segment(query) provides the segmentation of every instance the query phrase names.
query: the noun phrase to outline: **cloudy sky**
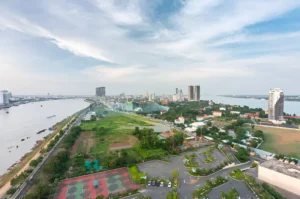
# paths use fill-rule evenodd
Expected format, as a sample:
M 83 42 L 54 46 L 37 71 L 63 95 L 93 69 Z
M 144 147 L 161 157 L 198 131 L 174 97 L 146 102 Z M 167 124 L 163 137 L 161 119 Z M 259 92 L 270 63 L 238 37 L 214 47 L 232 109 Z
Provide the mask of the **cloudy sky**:
M 300 94 L 299 79 L 300 67 L 300 0 L 182 0 L 68 0 L 9 0 L 0 2 L 0 89 L 7 89 L 17 94 L 93 94 L 96 86 L 107 86 L 107 94 L 142 94 L 147 91 L 159 94 L 173 94 L 176 87 L 182 88 L 186 95 L 187 86 L 191 84 L 200 84 L 202 94 L 266 94 L 271 87 L 280 87 L 288 94 Z

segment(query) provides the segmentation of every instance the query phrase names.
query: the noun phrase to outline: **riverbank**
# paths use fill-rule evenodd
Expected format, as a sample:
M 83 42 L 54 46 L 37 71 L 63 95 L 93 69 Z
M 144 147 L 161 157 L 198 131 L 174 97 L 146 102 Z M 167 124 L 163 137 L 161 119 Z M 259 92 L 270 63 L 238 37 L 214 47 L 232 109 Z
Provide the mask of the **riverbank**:
M 11 188 L 10 181 L 15 177 L 19 175 L 24 171 L 29 168 L 29 165 L 32 160 L 36 159 L 42 154 L 42 150 L 44 150 L 61 130 L 65 130 L 68 126 L 69 124 L 75 117 L 78 113 L 77 112 L 74 116 L 66 118 L 66 119 L 55 125 L 56 129 L 53 133 L 48 136 L 47 137 L 42 143 L 33 150 L 25 155 L 23 159 L 10 171 L 2 176 L 0 182 L 0 196 L 2 196 Z

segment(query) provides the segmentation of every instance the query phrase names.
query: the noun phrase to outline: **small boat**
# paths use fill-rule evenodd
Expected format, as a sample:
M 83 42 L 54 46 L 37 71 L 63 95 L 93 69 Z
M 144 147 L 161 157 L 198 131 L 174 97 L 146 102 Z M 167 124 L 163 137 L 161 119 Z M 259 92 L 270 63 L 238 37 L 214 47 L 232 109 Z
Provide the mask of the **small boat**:
M 38 132 L 36 133 L 39 134 L 40 134 L 46 131 L 46 129 L 44 129 Z
M 47 119 L 51 118 L 56 117 L 56 115 L 53 115 L 46 118 L 49 118 Z
M 7 114 L 9 114 L 9 111 L 6 111 Z
M 43 107 L 43 105 L 40 106 Z

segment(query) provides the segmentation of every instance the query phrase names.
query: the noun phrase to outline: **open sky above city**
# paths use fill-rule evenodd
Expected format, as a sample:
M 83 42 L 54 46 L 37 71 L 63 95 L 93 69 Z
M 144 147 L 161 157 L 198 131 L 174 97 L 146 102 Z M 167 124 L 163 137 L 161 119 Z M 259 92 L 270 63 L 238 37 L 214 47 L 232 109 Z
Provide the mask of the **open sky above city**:
M 78 94 L 93 95 L 97 86 L 107 87 L 107 96 L 123 93 L 130 94 L 142 94 L 147 91 L 159 94 L 173 94 L 175 87 L 181 88 L 186 95 L 188 85 L 201 84 L 201 94 L 266 94 L 270 88 L 279 87 L 287 94 L 300 94 L 300 89 L 294 86 L 299 80 L 300 66 L 300 0 L 253 0 L 249 1 L 223 0 L 126 0 L 111 1 L 103 0 L 79 0 L 27 1 L 12 0 L 0 2 L 0 81 L 1 89 L 6 89 L 15 94 Z

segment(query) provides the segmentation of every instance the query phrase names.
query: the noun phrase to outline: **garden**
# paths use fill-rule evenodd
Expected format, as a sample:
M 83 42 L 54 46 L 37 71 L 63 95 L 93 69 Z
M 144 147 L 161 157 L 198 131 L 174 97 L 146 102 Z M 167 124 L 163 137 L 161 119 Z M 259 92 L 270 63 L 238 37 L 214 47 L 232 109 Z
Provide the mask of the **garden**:
M 237 169 L 233 171 L 228 175 L 232 178 L 238 180 L 244 180 L 245 177 L 243 173 L 240 169 Z
M 184 158 L 184 166 L 187 167 L 191 168 L 192 167 L 198 167 L 199 165 L 197 161 L 195 159 L 196 156 L 194 152 L 193 154 L 187 155 L 184 156 L 185 160 Z
M 221 197 L 223 199 L 236 199 L 240 198 L 240 196 L 238 192 L 235 188 L 232 188 L 228 193 L 222 192 Z
M 210 163 L 216 160 L 216 158 L 212 156 L 212 155 L 214 148 L 209 148 L 209 149 L 201 153 L 207 158 L 203 161 L 206 163 Z
M 224 162 L 215 167 L 209 168 L 193 168 L 188 171 L 190 175 L 198 177 L 196 176 L 206 176 L 214 173 L 222 169 L 229 164 L 231 163 L 228 161 L 224 161 Z
M 208 180 L 206 181 L 206 185 L 196 190 L 193 194 L 193 198 L 198 199 L 204 199 L 208 197 L 208 195 L 212 190 L 212 189 L 217 187 L 228 182 L 228 180 L 220 176 L 217 176 L 215 180 L 216 181 L 212 181 Z

